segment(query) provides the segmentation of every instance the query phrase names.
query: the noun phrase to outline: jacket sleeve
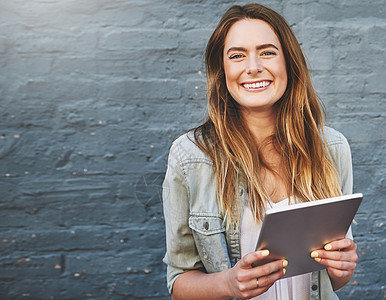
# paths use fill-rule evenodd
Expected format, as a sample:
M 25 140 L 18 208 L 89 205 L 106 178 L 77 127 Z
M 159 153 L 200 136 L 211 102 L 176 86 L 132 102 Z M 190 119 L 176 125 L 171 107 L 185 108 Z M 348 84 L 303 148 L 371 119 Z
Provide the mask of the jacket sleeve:
M 203 269 L 203 265 L 201 261 L 197 250 L 195 244 L 191 228 L 189 226 L 189 190 L 186 179 L 186 173 L 182 162 L 180 158 L 180 150 L 178 144 L 173 143 L 169 154 L 167 170 L 163 184 L 163 203 L 166 233 L 166 254 L 163 261 L 167 264 L 167 287 L 171 293 L 173 285 L 178 276 L 187 271 L 195 269 Z
M 324 130 L 329 151 L 330 156 L 337 170 L 339 178 L 339 185 L 343 195 L 352 194 L 353 192 L 353 177 L 351 151 L 347 139 L 339 132 L 329 127 L 325 127 Z M 314 272 L 311 285 L 320 283 L 320 291 L 311 289 L 311 299 L 334 300 L 339 299 L 337 295 L 333 290 L 330 278 L 326 269 L 316 272 Z M 346 236 L 348 238 L 353 239 L 352 231 L 350 226 Z
M 339 185 L 341 189 L 343 195 L 353 194 L 353 173 L 351 152 L 349 144 L 346 138 L 339 132 L 331 128 L 326 127 L 329 138 L 329 142 L 328 140 L 330 154 L 334 164 L 337 170 L 339 178 Z M 352 230 L 351 225 L 348 231 L 346 237 L 353 239 Z
M 339 178 L 339 185 L 341 189 L 343 195 L 352 194 L 353 192 L 353 176 L 352 163 L 351 152 L 350 147 L 346 138 L 339 132 L 331 128 L 326 127 L 324 132 L 328 135 L 327 142 L 329 148 L 329 152 L 333 162 L 337 170 Z
M 353 179 L 352 160 L 350 147 L 345 137 L 342 134 L 342 143 L 340 147 L 340 180 L 341 188 L 343 195 L 350 194 L 354 193 L 353 192 Z
M 340 184 L 343 195 L 352 194 L 353 192 L 353 178 L 352 159 L 350 147 L 345 137 L 342 135 L 342 142 L 340 148 Z M 353 240 L 352 227 L 350 226 L 348 231 L 346 237 Z

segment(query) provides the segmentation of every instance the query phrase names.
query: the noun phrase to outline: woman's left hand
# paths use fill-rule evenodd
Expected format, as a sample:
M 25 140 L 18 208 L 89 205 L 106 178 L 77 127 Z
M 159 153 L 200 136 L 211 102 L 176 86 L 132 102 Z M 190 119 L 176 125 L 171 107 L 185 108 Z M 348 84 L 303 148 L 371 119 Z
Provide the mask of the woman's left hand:
M 349 282 L 352 278 L 358 257 L 356 251 L 358 246 L 352 240 L 348 238 L 343 239 L 334 241 L 329 243 L 324 246 L 324 250 L 322 249 L 313 251 L 311 255 L 317 262 L 326 266 L 329 275 L 333 286 L 333 290 L 338 290 Z

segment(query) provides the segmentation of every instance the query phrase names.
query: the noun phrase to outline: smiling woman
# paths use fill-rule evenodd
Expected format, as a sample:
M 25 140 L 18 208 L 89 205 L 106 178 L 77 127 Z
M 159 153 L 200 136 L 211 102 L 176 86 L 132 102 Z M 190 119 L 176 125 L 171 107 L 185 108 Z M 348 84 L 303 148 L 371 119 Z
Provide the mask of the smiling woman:
M 267 208 L 277 205 L 282 206 L 352 193 L 352 171 L 350 149 L 346 139 L 338 132 L 323 125 L 322 109 L 313 87 L 302 51 L 294 34 L 284 18 L 269 8 L 256 4 L 242 6 L 232 6 L 224 15 L 210 38 L 206 50 L 206 61 L 208 93 L 208 117 L 205 123 L 177 139 L 171 147 L 166 175 L 163 186 L 164 211 L 166 227 L 167 252 L 164 260 L 168 267 L 168 286 L 174 299 L 302 299 L 337 299 L 335 291 L 346 284 L 353 275 L 357 260 L 356 246 L 349 231 L 348 238 L 329 242 L 325 248 L 313 252 L 312 257 L 325 266 L 325 270 L 282 279 L 285 269 L 289 262 L 284 258 L 256 267 L 251 266 L 269 255 L 269 249 L 262 251 L 254 251 L 264 213 Z

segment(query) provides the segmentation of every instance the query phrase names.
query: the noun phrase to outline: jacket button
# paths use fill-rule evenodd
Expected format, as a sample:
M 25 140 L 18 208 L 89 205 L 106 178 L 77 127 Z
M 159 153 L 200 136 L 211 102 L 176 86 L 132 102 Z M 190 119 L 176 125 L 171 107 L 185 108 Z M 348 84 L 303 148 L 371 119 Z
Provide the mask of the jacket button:
M 208 222 L 204 222 L 203 226 L 205 230 L 208 230 L 209 228 L 209 223 Z
M 315 291 L 319 288 L 318 287 L 315 283 L 313 286 L 312 284 L 312 290 Z

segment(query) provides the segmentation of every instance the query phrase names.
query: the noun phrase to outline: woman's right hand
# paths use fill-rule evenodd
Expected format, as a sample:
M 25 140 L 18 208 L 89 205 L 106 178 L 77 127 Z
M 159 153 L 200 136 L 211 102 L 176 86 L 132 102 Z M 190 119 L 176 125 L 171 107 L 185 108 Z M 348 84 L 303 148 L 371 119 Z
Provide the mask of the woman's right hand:
M 216 299 L 220 300 L 232 298 L 243 299 L 250 299 L 266 292 L 273 284 L 276 280 L 281 279 L 285 272 L 284 268 L 289 263 L 282 259 L 273 261 L 260 266 L 252 267 L 252 264 L 256 263 L 266 258 L 269 254 L 269 250 L 263 250 L 250 253 L 246 255 L 232 268 L 219 272 L 211 273 L 207 273 L 197 270 L 193 270 L 185 272 L 179 276 L 174 283 L 172 293 L 172 300 L 183 299 L 185 300 L 190 299 L 198 300 L 209 299 L 213 300 Z
M 267 257 L 269 254 L 269 250 L 262 250 L 247 254 L 232 268 L 227 270 L 226 278 L 230 296 L 240 299 L 247 299 L 252 298 L 264 293 L 272 286 L 274 282 L 283 277 L 285 273 L 284 267 L 289 263 L 285 260 L 276 260 L 257 267 L 252 267 L 253 264 Z

